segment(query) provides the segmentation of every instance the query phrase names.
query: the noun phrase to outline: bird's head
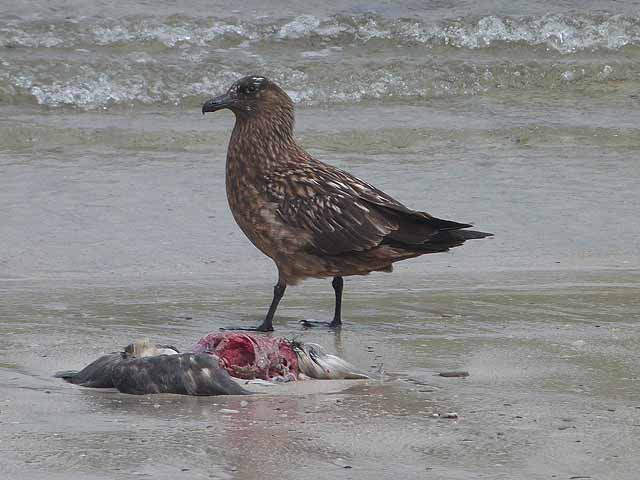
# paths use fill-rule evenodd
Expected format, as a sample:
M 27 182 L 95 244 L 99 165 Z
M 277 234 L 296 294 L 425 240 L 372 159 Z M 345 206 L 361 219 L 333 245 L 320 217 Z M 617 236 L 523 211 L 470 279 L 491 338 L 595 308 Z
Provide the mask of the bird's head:
M 240 118 L 272 113 L 280 114 L 285 113 L 293 114 L 293 103 L 289 96 L 275 83 L 262 76 L 253 75 L 242 78 L 233 83 L 226 93 L 205 102 L 202 108 L 202 113 L 213 112 L 226 108 L 232 110 Z

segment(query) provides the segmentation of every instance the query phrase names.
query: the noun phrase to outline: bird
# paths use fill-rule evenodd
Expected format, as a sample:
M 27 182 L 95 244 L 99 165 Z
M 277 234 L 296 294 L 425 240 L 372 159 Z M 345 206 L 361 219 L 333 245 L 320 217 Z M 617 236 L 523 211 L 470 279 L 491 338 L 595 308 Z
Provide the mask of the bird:
M 437 218 L 426 212 L 409 208 L 374 186 L 341 169 L 315 159 L 298 144 L 294 135 L 294 102 L 281 87 L 262 75 L 249 75 L 235 81 L 225 93 L 205 102 L 202 107 L 202 114 L 229 108 L 235 115 L 235 124 L 229 140 L 226 161 L 226 193 L 231 212 L 240 229 L 259 250 L 274 261 L 278 271 L 278 279 L 273 291 L 273 298 L 264 320 L 256 327 L 236 327 L 231 329 L 267 332 L 273 331 L 273 318 L 287 287 L 308 278 L 331 278 L 335 296 L 334 316 L 331 322 L 302 321 L 307 327 L 322 324 L 335 329 L 342 327 L 341 311 L 344 277 L 368 274 L 375 271 L 391 272 L 395 262 L 432 253 L 444 252 L 469 240 L 490 237 L 491 233 L 468 230 L 473 225 Z

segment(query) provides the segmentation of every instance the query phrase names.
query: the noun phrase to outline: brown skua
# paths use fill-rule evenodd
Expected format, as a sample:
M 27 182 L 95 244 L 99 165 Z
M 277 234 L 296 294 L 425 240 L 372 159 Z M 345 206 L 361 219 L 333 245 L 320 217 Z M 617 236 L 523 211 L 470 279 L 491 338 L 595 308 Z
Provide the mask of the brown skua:
M 296 284 L 306 278 L 333 278 L 332 284 L 335 292 L 335 313 L 329 327 L 340 327 L 343 276 L 365 275 L 373 271 L 391 272 L 393 262 L 431 253 L 444 252 L 469 240 L 492 236 L 488 233 L 466 230 L 473 225 L 436 218 L 425 212 L 410 209 L 380 190 L 344 171 L 315 159 L 298 144 L 294 137 L 294 106 L 292 100 L 278 85 L 262 76 L 249 76 L 236 81 L 225 94 L 208 101 L 202 107 L 202 114 L 228 108 L 236 115 L 236 122 L 229 142 L 226 166 L 226 188 L 228 201 L 234 218 L 244 233 L 257 248 L 274 261 L 278 269 L 278 281 L 274 288 L 273 301 L 262 324 L 254 328 L 238 328 L 245 330 L 273 331 L 273 317 L 287 286 Z

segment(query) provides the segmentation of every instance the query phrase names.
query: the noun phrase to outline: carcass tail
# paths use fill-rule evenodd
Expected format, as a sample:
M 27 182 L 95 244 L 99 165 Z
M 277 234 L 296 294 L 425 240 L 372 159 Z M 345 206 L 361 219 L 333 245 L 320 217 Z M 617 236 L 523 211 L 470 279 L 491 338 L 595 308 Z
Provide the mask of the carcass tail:
M 79 371 L 75 370 L 68 370 L 66 371 L 60 371 L 55 373 L 54 376 L 56 378 L 61 378 L 66 381 L 69 382 L 73 383 L 73 379 L 78 375 Z

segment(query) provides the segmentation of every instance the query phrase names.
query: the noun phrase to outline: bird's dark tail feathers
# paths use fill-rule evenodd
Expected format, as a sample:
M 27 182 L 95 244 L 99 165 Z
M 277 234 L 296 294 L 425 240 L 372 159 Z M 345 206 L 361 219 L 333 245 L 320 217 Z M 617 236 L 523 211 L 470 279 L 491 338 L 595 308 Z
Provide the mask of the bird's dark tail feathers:
M 450 236 L 454 238 L 458 238 L 464 241 L 472 239 L 479 239 L 493 236 L 492 233 L 483 232 L 470 230 L 455 230 L 451 231 L 446 231 Z
M 466 230 L 473 225 L 436 218 L 419 212 L 408 215 L 398 215 L 399 229 L 385 237 L 383 243 L 412 252 L 429 253 L 445 252 L 452 248 L 463 244 L 466 240 L 486 238 L 494 235 L 490 233 L 471 230 Z
M 397 228 L 385 236 L 382 243 L 407 252 L 412 252 L 418 255 L 430 253 L 444 252 L 454 247 L 461 245 L 467 240 L 485 238 L 494 234 L 466 229 L 474 225 L 437 218 L 425 212 L 416 211 L 397 206 L 377 205 L 379 210 L 387 219 L 397 222 Z

